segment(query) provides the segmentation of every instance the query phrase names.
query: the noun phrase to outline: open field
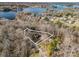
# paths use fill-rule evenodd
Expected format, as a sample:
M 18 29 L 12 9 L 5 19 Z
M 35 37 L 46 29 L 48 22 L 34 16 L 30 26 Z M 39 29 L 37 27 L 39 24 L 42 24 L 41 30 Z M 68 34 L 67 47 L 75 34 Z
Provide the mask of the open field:
M 79 3 L 67 3 L 69 4 L 65 3 L 13 3 L 13 5 L 11 5 L 12 3 L 1 4 L 0 2 L 0 16 L 3 16 L 3 17 L 0 17 L 0 56 L 2 57 L 6 56 L 4 57 L 79 57 L 79 8 L 77 7 L 73 7 L 76 6 L 74 5 L 79 6 Z M 8 13 L 11 11 L 16 13 L 15 18 L 13 18 L 12 20 L 7 18 L 10 16 L 11 17 L 9 14 L 8 15 L 8 17 L 5 17 L 4 18 L 3 13 L 7 15 L 6 13 Z M 38 8 L 38 9 L 35 9 L 29 12 L 29 9 L 27 13 L 26 8 Z M 17 8 L 25 8 L 20 11 L 17 10 Z M 53 5 L 51 4 L 58 4 L 57 7 Z M 39 10 L 39 8 L 45 8 L 46 9 L 41 9 Z M 71 6 L 67 8 L 66 6 Z M 51 8 L 51 6 L 54 6 L 54 7 Z M 63 6 L 65 7 L 62 7 Z

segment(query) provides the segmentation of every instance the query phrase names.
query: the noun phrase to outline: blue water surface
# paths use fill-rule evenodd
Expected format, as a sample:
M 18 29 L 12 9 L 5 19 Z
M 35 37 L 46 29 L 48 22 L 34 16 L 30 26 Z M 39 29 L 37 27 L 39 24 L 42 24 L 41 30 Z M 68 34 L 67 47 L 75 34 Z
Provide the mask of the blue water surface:
M 23 12 L 27 12 L 38 13 L 44 12 L 48 9 L 44 8 L 25 8 L 24 7 Z
M 0 18 L 4 18 L 12 20 L 15 19 L 16 15 L 17 12 L 19 12 L 19 11 L 22 12 L 20 11 L 26 12 L 37 13 L 37 14 L 43 12 L 47 11 L 46 10 L 46 8 L 33 8 L 29 7 L 31 8 L 25 8 L 21 9 L 23 8 L 19 9 L 21 8 L 16 9 L 17 11 L 16 13 L 15 11 L 10 11 L 6 12 L 4 11 L 0 11 Z
M 22 11 L 25 12 L 29 12 L 38 14 L 39 16 L 39 12 L 41 15 L 42 12 L 46 12 L 47 10 L 47 8 L 37 8 L 33 7 L 29 7 L 27 8 L 17 8 L 16 11 L 10 11 L 6 12 L 4 11 L 0 11 L 0 17 L 12 20 L 15 19 L 17 12 L 21 11 L 20 12 Z M 64 10 L 64 8 L 79 8 L 79 5 L 73 5 L 75 6 L 71 5 L 73 6 L 69 6 L 62 4 L 53 4 L 49 5 L 50 8 L 60 11 L 60 10 Z
M 8 12 L 0 12 L 0 17 L 2 18 L 11 19 L 11 20 L 15 19 L 16 15 L 16 12 L 10 11 Z

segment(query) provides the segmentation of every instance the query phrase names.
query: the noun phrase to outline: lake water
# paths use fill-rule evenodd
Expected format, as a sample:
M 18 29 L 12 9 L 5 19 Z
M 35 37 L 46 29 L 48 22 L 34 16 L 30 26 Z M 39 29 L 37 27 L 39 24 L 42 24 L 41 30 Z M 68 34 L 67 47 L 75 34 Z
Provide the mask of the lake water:
M 46 8 L 32 8 L 32 7 L 29 7 L 29 8 L 17 8 L 16 11 L 0 11 L 0 16 L 1 18 L 11 19 L 12 20 L 15 19 L 16 15 L 17 12 L 19 12 L 19 11 L 23 11 L 23 12 L 31 12 L 31 13 L 36 13 L 36 14 L 39 14 L 39 13 L 46 12 L 47 10 Z M 64 8 L 79 8 L 79 6 L 78 5 L 74 5 L 74 6 L 67 6 L 63 4 L 52 4 L 49 7 L 55 9 L 55 10 L 63 10 Z M 18 11 L 16 12 L 16 11 Z
M 24 7 L 23 12 L 30 12 L 35 13 L 39 13 L 47 11 L 47 9 L 45 8 L 25 8 Z
M 54 4 L 50 6 L 56 10 L 64 10 L 62 9 L 66 8 L 68 7 L 64 5 Z
M 9 12 L 5 11 L 1 11 L 0 14 L 1 19 L 2 18 L 11 19 L 11 20 L 15 19 L 16 15 L 16 13 L 20 11 L 26 12 L 37 13 L 37 14 L 43 12 L 44 12 L 48 9 L 44 8 L 22 8 L 24 9 L 20 8 L 22 9 L 19 8 L 15 10 L 17 10 L 17 12 L 12 11 L 7 11 Z
M 8 12 L 0 12 L 0 18 L 11 19 L 11 20 L 15 19 L 16 15 L 16 12 L 10 11 Z
M 62 10 L 66 8 L 79 8 L 79 5 L 74 5 L 68 6 L 64 4 L 52 4 L 51 3 L 50 8 L 56 9 L 54 10 Z

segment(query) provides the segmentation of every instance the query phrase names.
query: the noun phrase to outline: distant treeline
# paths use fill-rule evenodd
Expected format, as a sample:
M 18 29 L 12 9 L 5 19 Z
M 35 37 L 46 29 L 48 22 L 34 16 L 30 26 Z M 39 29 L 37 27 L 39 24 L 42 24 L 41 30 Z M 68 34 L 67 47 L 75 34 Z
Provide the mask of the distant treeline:
M 51 4 L 49 3 L 58 4 L 79 4 L 79 2 L 0 2 L 0 5 L 11 5 L 24 4 Z

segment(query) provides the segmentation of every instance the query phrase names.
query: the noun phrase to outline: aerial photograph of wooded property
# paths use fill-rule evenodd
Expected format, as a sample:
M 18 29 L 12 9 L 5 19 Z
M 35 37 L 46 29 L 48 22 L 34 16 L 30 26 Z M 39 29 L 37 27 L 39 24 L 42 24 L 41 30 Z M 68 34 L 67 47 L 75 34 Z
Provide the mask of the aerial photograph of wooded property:
M 77 2 L 68 2 L 70 3 L 64 2 L 0 2 L 0 57 L 79 57 L 79 3 Z

